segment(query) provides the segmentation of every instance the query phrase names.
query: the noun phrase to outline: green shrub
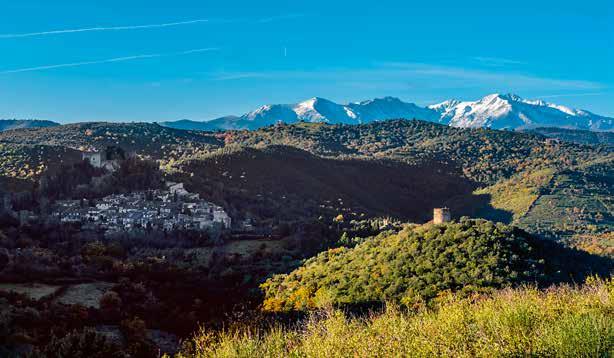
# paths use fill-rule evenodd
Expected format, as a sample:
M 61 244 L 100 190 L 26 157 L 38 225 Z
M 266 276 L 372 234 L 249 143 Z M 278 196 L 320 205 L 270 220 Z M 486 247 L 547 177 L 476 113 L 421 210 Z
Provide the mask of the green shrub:
M 449 290 L 461 292 L 465 294 L 478 293 L 527 281 L 535 282 L 544 275 L 543 262 L 535 254 L 527 234 L 512 227 L 483 220 L 465 220 L 461 222 L 442 225 L 426 225 L 413 228 L 409 227 L 397 234 L 382 234 L 351 249 L 343 248 L 331 249 L 305 262 L 303 266 L 286 275 L 277 275 L 268 280 L 261 286 L 265 294 L 264 309 L 271 311 L 305 310 L 329 305 L 342 306 L 366 305 L 386 301 L 411 306 L 430 300 Z

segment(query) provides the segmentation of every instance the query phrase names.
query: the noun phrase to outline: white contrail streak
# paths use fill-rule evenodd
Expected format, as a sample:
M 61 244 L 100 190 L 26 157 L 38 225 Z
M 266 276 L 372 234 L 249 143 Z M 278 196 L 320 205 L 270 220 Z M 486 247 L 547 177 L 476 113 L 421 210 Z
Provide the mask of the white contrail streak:
M 24 72 L 37 71 L 52 69 L 90 65 L 99 64 L 121 62 L 142 59 L 187 55 L 192 54 L 219 50 L 216 48 L 201 48 L 199 49 L 194 49 L 178 52 L 169 53 L 147 54 L 114 58 L 101 60 L 88 61 L 49 65 L 45 65 L 41 66 L 17 69 L 12 70 L 0 71 L 0 74 L 7 74 Z
M 98 27 L 75 29 L 56 30 L 50 31 L 15 34 L 0 34 L 0 39 L 20 38 L 40 36 L 76 33 L 86 32 L 109 31 L 135 30 L 142 29 L 147 29 L 169 27 L 207 22 L 210 20 L 204 19 L 198 19 L 194 20 L 168 23 L 143 25 L 122 26 L 110 27 Z
M 537 97 L 538 98 L 550 98 L 569 97 L 574 97 L 591 96 L 595 96 L 604 94 L 606 92 L 590 92 L 586 93 L 577 93 L 563 94 L 549 95 L 545 95 Z

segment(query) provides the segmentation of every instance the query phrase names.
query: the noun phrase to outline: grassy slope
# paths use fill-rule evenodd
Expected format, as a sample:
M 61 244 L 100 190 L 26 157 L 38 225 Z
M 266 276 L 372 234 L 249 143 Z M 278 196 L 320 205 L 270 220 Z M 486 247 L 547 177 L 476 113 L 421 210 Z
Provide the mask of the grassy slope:
M 517 175 L 507 180 L 500 181 L 496 184 L 476 191 L 477 195 L 491 195 L 490 202 L 493 208 L 513 213 L 513 219 L 518 220 L 527 214 L 533 204 L 539 197 L 542 188 L 548 185 L 553 178 L 554 172 L 552 169 L 544 169 L 535 172 Z M 495 219 L 499 219 L 496 217 L 491 217 L 489 212 L 483 212 L 484 218 Z
M 409 356 L 414 357 L 448 356 L 463 357 L 555 356 L 560 357 L 604 357 L 614 354 L 614 324 L 613 313 L 614 283 L 610 281 L 592 281 L 581 288 L 564 286 L 543 291 L 530 288 L 502 290 L 491 297 L 470 300 L 449 296 L 441 296 L 437 307 L 431 310 L 418 309 L 417 313 L 406 313 L 393 308 L 366 318 L 348 318 L 339 311 L 328 311 L 324 314 L 318 314 L 292 328 L 273 327 L 261 329 L 245 326 L 219 333 L 203 331 L 187 342 L 176 358 L 195 357 L 391 357 Z
M 608 235 L 614 226 L 614 157 L 604 156 L 563 170 L 547 169 L 523 173 L 476 191 L 475 194 L 490 195 L 490 207 L 479 211 L 477 215 L 492 220 L 506 222 L 500 213 L 513 212 L 512 223 L 528 230 L 552 237 L 563 238 L 573 246 L 580 247 L 590 252 L 612 256 L 612 236 Z
M 612 231 L 614 224 L 614 158 L 589 163 L 583 166 L 557 172 L 553 177 L 550 184 L 541 188 L 541 195 L 536 199 L 529 212 L 517 221 L 520 227 L 531 228 L 535 231 L 548 231 L 554 233 L 560 237 L 571 239 L 576 235 L 594 234 L 599 235 Z
M 583 234 L 575 235 L 571 241 L 571 245 L 577 248 L 593 254 L 597 254 L 614 258 L 614 232 L 610 231 L 608 232 L 593 234 Z

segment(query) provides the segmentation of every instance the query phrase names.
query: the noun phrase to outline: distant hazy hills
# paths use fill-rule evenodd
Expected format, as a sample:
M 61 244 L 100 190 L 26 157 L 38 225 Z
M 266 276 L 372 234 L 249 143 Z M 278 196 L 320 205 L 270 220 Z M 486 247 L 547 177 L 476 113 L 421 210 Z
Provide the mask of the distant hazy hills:
M 0 119 L 0 131 L 10 130 L 15 129 L 32 128 L 49 127 L 58 126 L 59 124 L 55 122 L 44 120 L 27 120 L 5 119 Z
M 599 131 L 578 130 L 574 130 L 562 128 L 555 128 L 552 127 L 548 128 L 534 128 L 526 130 L 526 132 L 543 135 L 547 137 L 569 142 L 592 145 L 597 145 L 614 146 L 614 132 L 610 131 L 609 132 Z
M 178 129 L 201 130 L 250 129 L 259 128 L 280 122 L 293 123 L 300 121 L 351 124 L 359 124 L 377 121 L 402 118 L 409 119 L 413 118 L 445 124 L 456 127 L 471 128 L 485 127 L 495 129 L 522 129 L 542 127 L 552 127 L 601 131 L 614 131 L 614 118 L 599 116 L 588 111 L 571 108 L 538 100 L 527 100 L 513 94 L 492 94 L 476 101 L 449 100 L 438 104 L 422 107 L 391 97 L 380 98 L 342 105 L 326 99 L 316 97 L 296 104 L 282 104 L 266 105 L 240 116 L 227 116 L 203 122 L 184 120 L 161 123 L 162 125 Z

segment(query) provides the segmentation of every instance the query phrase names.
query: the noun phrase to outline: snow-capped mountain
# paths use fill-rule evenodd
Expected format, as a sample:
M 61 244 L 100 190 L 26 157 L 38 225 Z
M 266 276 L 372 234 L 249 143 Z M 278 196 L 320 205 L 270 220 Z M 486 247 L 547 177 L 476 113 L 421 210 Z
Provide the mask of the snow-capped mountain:
M 228 116 L 204 122 L 198 122 L 186 120 L 161 123 L 163 125 L 179 129 L 213 130 L 220 129 L 255 129 L 274 124 L 278 122 L 293 123 L 301 121 L 310 122 L 321 122 L 335 124 L 341 123 L 346 124 L 357 124 L 396 118 L 419 118 L 427 120 L 436 120 L 438 115 L 431 110 L 411 103 L 406 103 L 396 98 L 389 97 L 344 105 L 338 104 L 323 98 L 315 97 L 296 104 L 282 104 L 266 105 L 240 116 Z
M 491 94 L 477 101 L 470 102 L 463 102 L 455 100 L 451 100 L 427 107 L 439 113 L 442 123 L 446 123 L 452 126 L 473 128 L 484 127 L 496 129 L 512 129 L 542 127 L 554 127 L 596 130 L 612 130 L 614 126 L 614 119 L 597 115 L 587 111 L 574 109 L 538 100 L 527 100 L 513 94 Z
M 297 114 L 297 120 L 302 120 L 308 122 L 321 122 L 334 123 L 355 124 L 359 122 L 355 114 L 346 106 L 340 105 L 326 99 L 316 97 L 297 104 L 292 107 L 292 110 Z
M 393 119 L 418 119 L 467 128 L 485 127 L 495 129 L 515 129 L 541 127 L 555 127 L 609 131 L 614 130 L 614 118 L 600 116 L 584 110 L 579 110 L 538 100 L 527 100 L 512 94 L 492 94 L 476 101 L 461 101 L 453 99 L 426 107 L 404 102 L 397 98 L 387 97 L 342 105 L 323 98 L 315 97 L 296 104 L 282 104 L 266 105 L 240 116 L 229 116 L 203 122 L 185 120 L 161 123 L 163 125 L 179 129 L 213 130 L 222 129 L 255 129 L 281 122 L 294 123 L 299 121 L 352 124 L 356 124 Z
M 420 107 L 412 103 L 406 103 L 397 98 L 391 97 L 386 97 L 355 103 L 350 103 L 345 107 L 350 109 L 357 119 L 362 123 L 366 123 L 379 120 L 399 118 L 413 118 L 431 121 L 439 121 L 439 115 L 428 108 Z

